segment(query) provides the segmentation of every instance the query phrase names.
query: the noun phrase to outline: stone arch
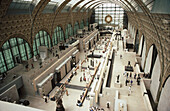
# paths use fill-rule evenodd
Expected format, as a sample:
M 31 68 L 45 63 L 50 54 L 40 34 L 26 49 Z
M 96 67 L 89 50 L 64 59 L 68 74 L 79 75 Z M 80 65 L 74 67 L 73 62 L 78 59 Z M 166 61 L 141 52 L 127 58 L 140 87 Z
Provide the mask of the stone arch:
M 135 37 L 134 50 L 134 52 L 138 53 L 139 45 L 139 35 L 138 28 L 135 35 Z
M 156 59 L 156 58 L 158 54 L 157 49 L 155 45 L 156 44 L 152 44 L 149 49 L 149 52 L 148 52 L 145 64 L 145 68 L 144 71 L 145 73 L 149 73 L 149 78 L 151 78 L 153 69 Z
M 152 97 L 155 103 L 157 102 L 157 97 L 158 91 L 160 84 L 161 84 L 159 80 L 160 80 L 161 70 L 161 66 L 159 54 L 157 54 L 157 55 L 154 66 L 153 65 L 153 70 L 151 76 L 152 74 L 151 78 L 151 82 L 152 81 L 150 85 L 150 91 L 152 95 Z
M 50 40 L 52 40 L 52 37 L 50 32 L 49 29 L 45 28 L 42 28 L 34 32 L 33 40 L 31 42 L 33 43 L 34 38 L 35 39 L 36 34 L 40 32 L 40 31 L 44 31 L 47 32 L 50 37 Z
M 169 97 L 170 99 L 170 74 L 166 79 L 164 83 L 164 88 L 163 86 L 162 90 L 159 101 L 157 109 L 159 110 L 157 111 L 169 111 L 170 101 Z
M 27 39 L 26 38 L 24 34 L 18 33 L 20 34 L 12 34 L 8 36 L 5 38 L 0 46 L 1 48 L 5 42 L 12 38 L 21 38 L 25 40 L 26 42 L 27 40 L 27 44 L 28 42 L 31 47 L 29 40 Z
M 144 68 L 144 65 L 146 57 L 146 46 L 147 48 L 146 44 L 146 40 L 144 40 L 143 51 L 142 49 L 142 53 L 141 57 L 142 55 L 141 65 L 141 69 L 143 72 Z
M 144 38 L 145 40 L 143 33 L 142 36 L 141 35 L 139 46 L 138 54 L 141 58 L 142 55 L 144 43 Z
M 1 73 L 5 72 L 15 67 L 16 65 L 17 67 L 17 63 L 22 63 L 22 61 L 25 61 L 31 58 L 32 58 L 32 53 L 30 45 L 24 38 L 25 37 L 19 36 L 15 34 L 16 35 L 14 35 L 7 40 L 5 41 L 4 42 L 1 47 L 0 54 L 1 63 L 2 67 L 0 69 Z

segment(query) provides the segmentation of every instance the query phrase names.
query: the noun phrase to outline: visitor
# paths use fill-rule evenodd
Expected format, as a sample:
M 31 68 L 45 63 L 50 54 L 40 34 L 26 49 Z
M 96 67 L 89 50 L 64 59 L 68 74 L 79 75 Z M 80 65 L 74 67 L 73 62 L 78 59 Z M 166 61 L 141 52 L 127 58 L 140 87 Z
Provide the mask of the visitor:
M 139 75 L 137 78 L 137 85 L 140 85 L 140 79 L 141 79 Z
M 82 77 L 80 77 L 80 82 L 82 82 Z
M 122 59 L 122 55 L 120 53 L 120 59 Z
M 132 77 L 132 73 L 130 73 L 130 79 Z
M 126 78 L 125 85 L 127 86 L 128 81 L 129 82 Z
M 136 72 L 134 75 L 134 79 L 136 79 Z
M 132 87 L 133 81 L 131 80 L 130 82 Z
M 128 78 L 129 72 L 128 74 L 127 72 L 127 80 Z
M 34 68 L 34 64 L 32 62 L 31 67 L 32 65 L 32 70 Z

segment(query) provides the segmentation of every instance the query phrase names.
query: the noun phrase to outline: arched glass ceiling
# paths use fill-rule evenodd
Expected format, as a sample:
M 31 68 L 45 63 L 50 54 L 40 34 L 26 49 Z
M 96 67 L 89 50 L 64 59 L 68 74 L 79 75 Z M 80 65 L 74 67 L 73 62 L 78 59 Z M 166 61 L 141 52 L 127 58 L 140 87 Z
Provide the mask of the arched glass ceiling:
M 41 0 L 13 0 L 10 5 L 8 9 L 7 14 L 31 14 L 34 8 L 39 2 Z
M 10 5 L 8 9 L 7 14 L 31 14 L 35 7 L 40 1 L 41 0 L 13 0 Z M 133 6 L 134 7 L 136 11 L 142 11 L 138 4 L 134 1 L 136 0 L 85 0 L 81 2 L 76 8 L 76 10 L 84 5 L 86 6 L 83 8 L 86 8 L 90 6 L 91 6 L 90 8 L 94 6 L 97 1 L 100 2 L 106 2 L 115 3 L 117 3 L 115 4 L 120 3 L 119 5 L 125 8 L 129 10 L 134 11 L 132 7 L 130 6 Z M 55 10 L 66 0 L 50 0 L 50 1 L 45 8 L 43 12 L 44 13 L 50 13 L 55 12 Z M 153 5 L 156 0 L 142 0 L 142 1 L 147 7 L 151 12 Z M 77 3 L 82 0 L 71 0 L 66 6 L 65 10 L 67 11 Z M 84 4 L 89 3 L 86 5 Z M 130 3 L 127 3 L 128 2 Z

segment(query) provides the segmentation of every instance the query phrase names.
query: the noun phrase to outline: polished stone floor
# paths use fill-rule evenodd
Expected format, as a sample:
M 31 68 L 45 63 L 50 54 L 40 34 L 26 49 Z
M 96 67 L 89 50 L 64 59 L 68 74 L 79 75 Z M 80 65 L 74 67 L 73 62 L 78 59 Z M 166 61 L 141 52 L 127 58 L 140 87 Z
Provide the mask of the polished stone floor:
M 114 44 L 116 47 L 118 42 L 119 42 L 118 47 L 119 45 L 119 49 L 115 55 L 115 58 L 113 68 L 111 83 L 111 88 L 115 88 L 114 85 L 115 80 L 117 75 L 120 75 L 120 81 L 122 84 L 122 85 L 121 89 L 124 90 L 124 93 L 120 94 L 120 99 L 122 99 L 126 101 L 127 102 L 128 110 L 129 111 L 146 111 L 140 88 L 140 86 L 138 86 L 135 79 L 133 78 L 128 78 L 129 80 L 133 79 L 132 92 L 130 96 L 128 96 L 128 92 L 129 84 L 126 87 L 125 84 L 126 76 L 123 75 L 124 71 L 124 66 L 128 64 L 128 61 L 132 61 L 131 62 L 132 67 L 135 63 L 135 53 L 133 52 L 125 52 L 123 49 L 123 45 L 121 40 L 119 41 L 115 40 Z M 81 93 L 82 95 L 83 90 L 79 89 L 82 87 L 84 87 L 86 86 L 86 82 L 84 81 L 80 82 L 80 78 L 83 74 L 84 73 L 79 70 L 81 69 L 78 69 L 77 74 L 78 75 L 74 76 L 69 84 L 70 85 L 80 87 L 80 88 L 77 88 L 77 89 L 73 87 L 67 88 L 69 94 L 68 96 L 66 95 L 63 96 L 63 104 L 65 108 L 66 111 L 88 111 L 89 109 L 90 104 L 90 100 L 85 99 L 85 100 L 82 107 L 80 107 L 76 106 L 77 101 L 80 97 Z M 55 102 L 53 101 L 48 101 L 48 103 L 45 103 L 43 98 L 28 96 L 25 98 L 28 99 L 30 102 L 30 107 L 34 107 L 40 109 L 48 111 L 54 111 L 56 106 Z M 83 60 L 84 60 L 85 56 L 84 52 L 81 52 L 80 55 L 80 59 Z M 61 82 L 61 83 L 65 82 L 65 81 L 69 75 L 69 73 Z M 82 65 L 83 67 L 87 67 L 88 65 L 88 63 L 87 62 Z M 94 73 L 94 70 L 90 70 L 90 73 Z M 120 55 L 120 54 L 123 56 L 121 60 Z

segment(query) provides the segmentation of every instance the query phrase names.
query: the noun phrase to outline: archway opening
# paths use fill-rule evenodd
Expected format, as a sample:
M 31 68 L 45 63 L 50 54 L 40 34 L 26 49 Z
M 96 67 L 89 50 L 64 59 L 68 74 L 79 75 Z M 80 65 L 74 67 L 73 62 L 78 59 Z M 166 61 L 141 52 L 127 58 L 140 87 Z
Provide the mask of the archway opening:
M 139 45 L 139 40 L 138 29 L 136 32 L 135 41 L 134 48 L 134 52 L 138 53 Z

